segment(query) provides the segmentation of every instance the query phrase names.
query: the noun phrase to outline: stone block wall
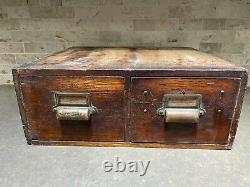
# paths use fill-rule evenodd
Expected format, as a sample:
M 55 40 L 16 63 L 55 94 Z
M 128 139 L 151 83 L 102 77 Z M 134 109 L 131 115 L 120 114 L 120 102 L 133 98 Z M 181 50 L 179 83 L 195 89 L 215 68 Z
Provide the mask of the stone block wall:
M 11 68 L 17 65 L 30 62 L 45 55 L 73 46 L 127 46 L 150 47 L 192 47 L 199 50 L 210 53 L 250 69 L 250 0 L 141 0 L 0 0 L 0 84 L 12 84 Z

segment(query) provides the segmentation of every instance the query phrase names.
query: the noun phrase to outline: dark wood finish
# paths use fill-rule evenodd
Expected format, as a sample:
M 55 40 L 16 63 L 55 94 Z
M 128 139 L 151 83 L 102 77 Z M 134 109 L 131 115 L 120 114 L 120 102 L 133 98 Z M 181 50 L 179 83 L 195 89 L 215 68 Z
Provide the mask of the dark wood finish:
M 105 141 L 124 141 L 124 79 L 121 77 L 86 77 L 82 76 L 66 77 L 61 76 L 53 77 L 48 76 L 46 77 L 26 77 L 21 79 L 21 88 L 23 92 L 23 102 L 27 119 L 32 126 L 29 129 L 29 133 L 30 139 L 44 140 L 60 140 Z M 61 121 L 57 119 L 52 107 L 55 105 L 53 93 L 56 92 L 83 93 L 90 93 L 93 104 L 98 106 L 98 113 L 92 117 L 91 121 L 73 121 L 69 120 Z
M 194 143 L 217 144 L 227 144 L 229 131 L 231 124 L 231 120 L 233 116 L 234 108 L 238 94 L 240 79 L 220 78 L 163 78 L 132 78 L 132 89 L 131 93 L 132 109 L 131 125 L 132 131 L 132 142 L 148 142 L 171 143 Z M 157 115 L 156 113 L 157 109 L 162 105 L 162 99 L 164 94 L 167 93 L 176 94 L 184 92 L 184 89 L 186 94 L 201 94 L 202 98 L 203 106 L 206 111 L 205 115 L 201 117 L 199 124 L 165 124 L 163 117 Z M 147 91 L 146 95 L 143 94 Z
M 29 144 L 58 145 L 114 146 L 161 147 L 194 148 L 219 149 L 230 149 L 232 145 L 236 132 L 247 81 L 247 71 L 243 68 L 237 67 L 219 58 L 187 48 L 177 49 L 145 49 L 123 48 L 72 48 L 13 70 L 14 81 L 26 138 Z M 164 117 L 156 115 L 156 111 L 162 104 L 163 94 L 172 93 L 178 93 L 184 90 L 187 93 L 202 94 L 203 102 L 206 114 L 200 118 L 200 124 L 164 124 Z M 90 121 L 59 121 L 52 109 L 54 104 L 53 95 L 56 91 L 64 92 L 91 93 L 93 105 L 98 108 L 98 113 L 92 116 Z M 222 96 L 220 90 L 225 90 Z M 148 91 L 147 95 L 143 91 Z

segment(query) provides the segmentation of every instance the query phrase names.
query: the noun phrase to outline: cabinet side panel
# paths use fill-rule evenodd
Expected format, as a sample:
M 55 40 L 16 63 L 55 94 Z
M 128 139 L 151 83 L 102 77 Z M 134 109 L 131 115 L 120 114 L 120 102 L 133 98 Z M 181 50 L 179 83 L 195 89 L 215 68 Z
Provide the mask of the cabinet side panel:
M 231 149 L 236 135 L 236 133 L 238 126 L 240 116 L 243 103 L 243 101 L 246 89 L 247 89 L 248 73 L 246 72 L 242 72 L 241 82 L 240 85 L 238 93 L 237 101 L 235 107 L 234 113 L 232 121 L 232 124 L 230 129 L 229 140 L 228 139 L 229 143 L 228 148 Z
M 14 86 L 16 94 L 19 110 L 21 117 L 23 128 L 27 143 L 30 144 L 31 144 L 32 138 L 31 140 L 31 135 L 29 129 L 29 125 L 26 117 L 25 108 L 23 100 L 23 95 L 21 87 L 20 79 L 18 70 L 17 69 L 13 69 L 12 71 L 13 77 Z

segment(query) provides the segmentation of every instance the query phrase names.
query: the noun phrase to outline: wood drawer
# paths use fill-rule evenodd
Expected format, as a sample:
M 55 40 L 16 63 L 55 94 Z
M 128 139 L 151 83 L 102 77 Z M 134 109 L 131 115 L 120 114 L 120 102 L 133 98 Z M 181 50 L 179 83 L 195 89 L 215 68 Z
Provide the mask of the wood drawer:
M 240 85 L 240 79 L 234 78 L 207 78 L 183 77 L 179 78 L 147 77 L 135 77 L 131 79 L 131 142 L 147 142 L 170 143 L 181 143 L 204 144 L 227 144 L 236 102 Z M 200 94 L 202 97 L 202 102 L 206 113 L 200 117 L 199 123 L 195 124 L 191 123 L 164 123 L 164 116 L 157 115 L 157 109 L 161 107 L 163 103 L 162 101 L 164 94 L 171 94 L 182 95 L 183 93 L 188 94 Z
M 23 100 L 23 105 L 24 105 L 28 123 L 33 125 L 28 127 L 29 133 L 32 135 L 31 140 L 48 141 L 52 140 L 55 141 L 112 141 L 124 141 L 124 116 L 125 118 L 124 109 L 124 78 L 120 77 L 112 77 L 104 76 L 106 77 L 90 76 L 47 76 L 43 77 L 33 76 L 28 76 L 21 79 L 21 85 Z M 55 104 L 54 93 L 58 92 L 66 93 L 89 93 L 91 96 L 91 101 L 98 111 L 91 119 L 86 121 L 74 120 L 59 120 L 56 118 L 56 114 L 53 108 Z
M 246 69 L 232 65 L 224 60 L 189 48 L 166 49 L 120 48 L 96 48 L 76 47 L 59 52 L 29 64 L 13 69 L 13 77 L 25 135 L 28 144 L 43 145 L 72 145 L 95 146 L 121 146 L 154 147 L 194 148 L 219 149 L 231 149 L 236 133 L 248 77 Z

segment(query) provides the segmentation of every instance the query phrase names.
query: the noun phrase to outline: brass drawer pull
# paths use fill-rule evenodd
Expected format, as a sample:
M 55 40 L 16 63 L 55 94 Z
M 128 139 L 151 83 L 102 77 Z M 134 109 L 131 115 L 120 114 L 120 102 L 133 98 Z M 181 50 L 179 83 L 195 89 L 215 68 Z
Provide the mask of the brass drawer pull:
M 55 103 L 55 107 L 54 105 L 53 110 L 54 112 L 55 110 L 57 119 L 62 120 L 82 120 L 86 121 L 90 120 L 91 116 L 92 115 L 97 113 L 97 108 L 93 106 L 91 102 L 91 98 L 89 93 L 68 93 L 56 92 L 54 93 Z
M 205 110 L 202 106 L 202 96 L 199 94 L 164 94 L 162 107 L 157 110 L 157 114 L 161 116 L 164 116 L 164 119 L 165 123 L 198 123 L 201 115 L 204 115 L 206 111 Z

